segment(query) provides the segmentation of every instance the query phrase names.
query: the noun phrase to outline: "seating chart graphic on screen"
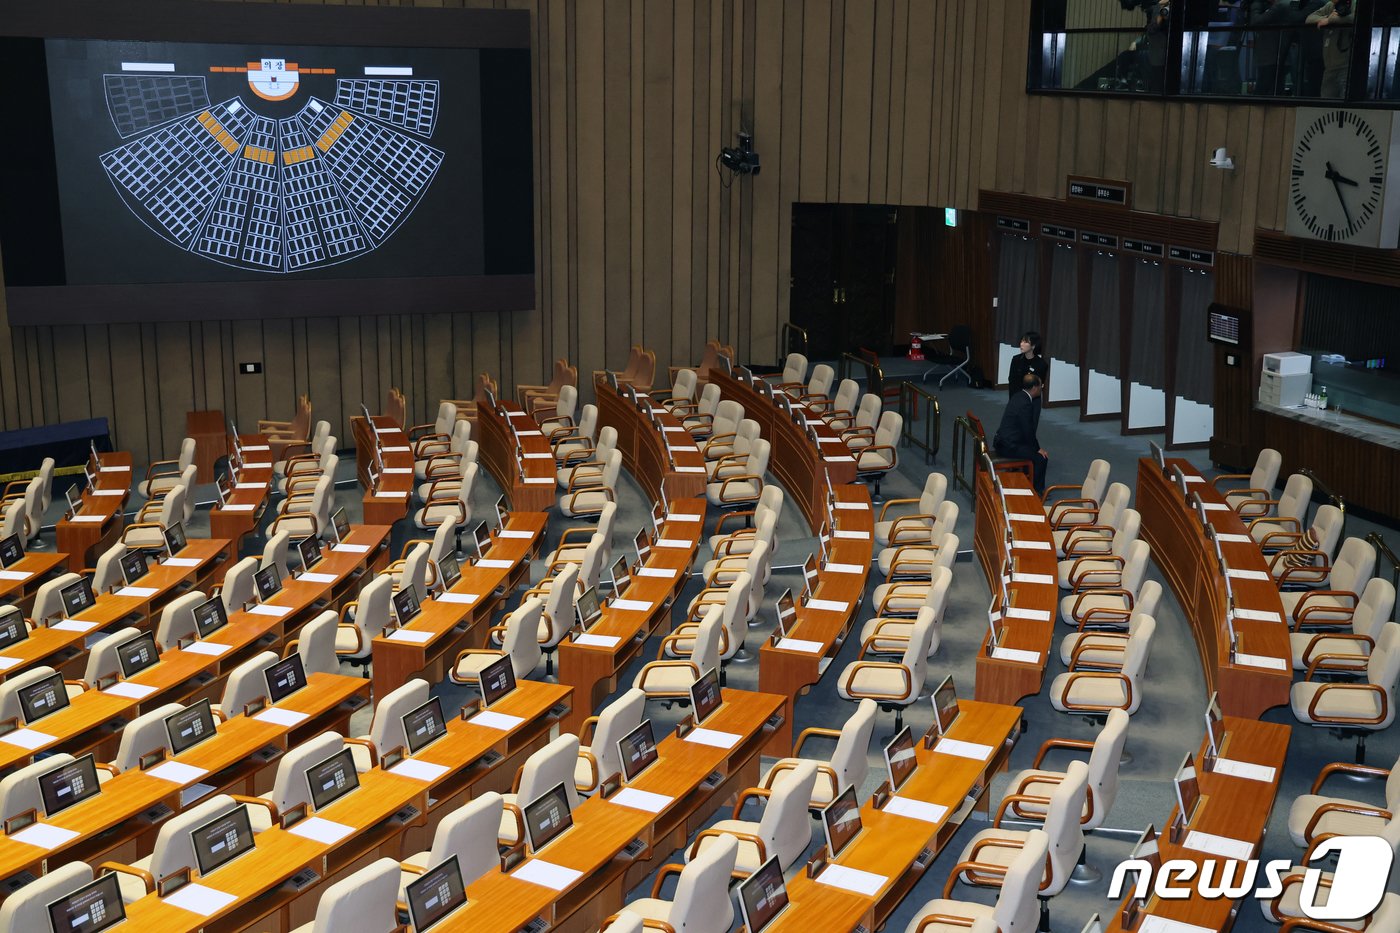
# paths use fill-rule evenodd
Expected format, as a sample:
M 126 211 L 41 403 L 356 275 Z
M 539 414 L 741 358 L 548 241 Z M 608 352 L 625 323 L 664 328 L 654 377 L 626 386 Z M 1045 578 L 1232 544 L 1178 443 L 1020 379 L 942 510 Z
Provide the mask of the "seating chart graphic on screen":
M 101 165 L 127 207 L 153 232 L 191 253 L 219 263 L 266 273 L 296 272 L 341 263 L 374 250 L 387 241 L 427 193 L 447 154 L 427 142 L 436 129 L 442 90 L 440 80 L 407 76 L 339 77 L 335 68 L 316 67 L 276 56 L 248 62 L 200 63 L 205 74 L 168 72 L 196 70 L 190 62 L 112 62 L 124 71 L 103 76 L 107 110 L 123 144 L 100 155 Z M 241 94 L 216 100 L 210 83 L 227 92 L 230 76 L 247 75 Z M 330 100 L 309 92 L 303 77 L 332 78 Z M 297 101 L 302 105 L 290 116 L 269 116 L 266 102 Z M 410 73 L 415 69 L 374 66 L 364 70 Z

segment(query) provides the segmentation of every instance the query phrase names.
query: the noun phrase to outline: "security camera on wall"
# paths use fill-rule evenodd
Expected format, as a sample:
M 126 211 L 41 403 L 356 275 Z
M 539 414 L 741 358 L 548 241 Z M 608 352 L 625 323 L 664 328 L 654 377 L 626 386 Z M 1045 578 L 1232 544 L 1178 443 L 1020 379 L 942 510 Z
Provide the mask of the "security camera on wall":
M 722 165 L 736 175 L 757 175 L 761 172 L 760 158 L 753 148 L 753 138 L 751 134 L 740 131 L 738 135 L 738 147 L 726 147 L 721 150 L 719 160 Z

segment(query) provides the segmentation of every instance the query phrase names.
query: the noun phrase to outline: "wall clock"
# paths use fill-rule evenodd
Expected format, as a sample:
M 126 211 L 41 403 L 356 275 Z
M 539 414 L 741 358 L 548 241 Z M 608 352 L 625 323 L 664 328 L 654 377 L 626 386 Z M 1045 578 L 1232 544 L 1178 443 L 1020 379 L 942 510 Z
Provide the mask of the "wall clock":
M 1390 171 L 1400 145 L 1400 124 L 1391 112 L 1333 108 L 1324 109 L 1300 108 L 1295 111 L 1295 127 L 1288 195 L 1286 232 L 1291 235 L 1371 247 L 1395 249 L 1400 228 L 1400 183 L 1391 184 Z

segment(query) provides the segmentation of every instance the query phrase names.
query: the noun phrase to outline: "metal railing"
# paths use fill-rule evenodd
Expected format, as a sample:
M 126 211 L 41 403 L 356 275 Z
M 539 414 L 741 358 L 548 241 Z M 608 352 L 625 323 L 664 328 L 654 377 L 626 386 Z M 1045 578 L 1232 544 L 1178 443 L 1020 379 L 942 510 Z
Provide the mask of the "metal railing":
M 1344 497 L 1332 491 L 1317 475 L 1311 468 L 1302 468 L 1297 472 L 1312 481 L 1314 493 L 1319 493 L 1341 511 L 1343 518 L 1341 531 L 1339 539 L 1344 540 L 1346 527 L 1346 509 Z
M 864 371 L 864 377 L 856 377 L 867 379 L 867 391 L 873 390 L 869 384 L 872 379 L 871 366 L 869 361 L 844 351 L 838 361 L 838 382 L 847 378 L 851 378 L 852 364 Z
M 960 415 L 955 418 L 953 429 L 953 480 L 955 487 L 960 487 L 975 497 L 973 482 L 975 475 L 975 460 L 981 453 L 982 441 L 975 428 L 967 417 Z M 968 469 L 969 452 L 971 453 L 972 469 Z
M 807 330 L 789 322 L 784 322 L 780 334 L 780 345 L 783 349 L 777 362 L 778 367 L 783 367 L 787 353 L 797 352 L 807 355 L 809 344 L 809 336 Z M 798 345 L 794 347 L 793 336 L 798 338 Z
M 903 419 L 902 446 L 915 445 L 924 451 L 926 464 L 936 461 L 941 442 L 941 410 L 938 398 L 920 385 L 907 380 L 901 382 L 898 410 Z M 916 438 L 913 426 L 920 396 L 925 400 L 927 417 L 923 421 L 923 439 Z
M 1392 584 L 1400 590 L 1400 559 L 1388 545 L 1379 532 L 1371 532 L 1366 536 L 1366 540 L 1375 547 L 1377 551 L 1391 566 Z M 1392 613 L 1392 621 L 1400 621 L 1400 606 L 1396 606 Z

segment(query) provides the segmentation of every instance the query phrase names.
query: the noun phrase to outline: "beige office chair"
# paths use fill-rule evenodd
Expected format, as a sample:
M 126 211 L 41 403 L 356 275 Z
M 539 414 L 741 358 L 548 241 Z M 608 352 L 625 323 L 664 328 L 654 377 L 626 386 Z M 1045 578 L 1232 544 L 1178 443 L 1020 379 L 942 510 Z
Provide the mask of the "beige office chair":
M 625 691 L 601 710 L 598 715 L 588 717 L 581 728 L 579 756 L 574 771 L 574 785 L 583 793 L 593 793 L 602 781 L 622 771 L 622 764 L 617 745 L 618 741 L 640 725 L 645 715 L 646 692 L 635 687 Z M 583 734 L 589 734 L 589 744 L 582 745 Z
M 340 659 L 336 651 L 336 643 L 339 631 L 339 618 L 334 610 L 326 609 L 302 626 L 295 637 L 288 642 L 284 650 L 284 658 L 296 653 L 301 657 L 304 671 L 309 676 L 315 673 L 339 674 Z
M 743 622 L 752 621 L 756 616 L 763 594 L 762 580 L 772 572 L 768 546 L 765 542 L 759 540 L 747 554 L 728 556 L 713 562 L 714 566 L 705 577 L 706 587 L 688 604 L 687 619 L 693 621 L 698 619 L 705 606 L 726 601 L 728 590 L 735 585 L 741 576 L 747 575 L 748 599 L 741 605 Z
M 560 643 L 569 635 L 575 624 L 578 592 L 577 579 L 581 564 L 567 563 L 562 565 L 545 595 L 544 607 L 540 617 L 538 632 L 538 641 L 546 663 L 545 673 L 547 677 L 554 675 L 554 655 Z
M 404 544 L 398 564 L 402 564 L 411 554 L 413 549 L 421 544 L 428 546 L 424 584 L 428 587 L 435 589 L 439 586 L 438 564 L 444 557 L 455 554 L 455 539 L 453 526 L 447 522 L 438 526 L 431 538 L 421 538 L 411 539 Z
M 577 426 L 579 394 L 576 386 L 566 385 L 561 388 L 556 398 L 539 400 L 531 412 L 539 428 L 547 438 L 563 437 L 574 432 Z
M 1109 483 L 1110 465 L 1106 460 L 1096 459 L 1091 462 L 1082 484 L 1059 484 L 1048 487 L 1042 497 L 1046 514 L 1053 527 L 1066 528 L 1075 524 L 1089 523 L 1093 521 Z
M 560 488 L 569 489 L 576 475 L 581 480 L 587 477 L 600 477 L 605 470 L 609 456 L 617 447 L 618 435 L 616 429 L 610 425 L 599 429 L 596 446 L 591 449 L 589 458 L 581 459 L 575 456 L 566 457 L 564 464 L 556 470 L 556 482 Z
M 745 418 L 738 422 L 734 432 L 730 435 L 724 452 L 713 457 L 709 455 L 719 439 L 715 438 L 704 447 L 706 458 L 705 468 L 710 481 L 715 481 L 725 476 L 743 474 L 747 456 L 761 436 L 761 428 L 756 420 Z
M 255 700 L 268 696 L 264 673 L 265 669 L 279 660 L 273 651 L 264 651 L 237 666 L 229 675 L 225 683 L 220 703 L 212 705 L 211 709 L 218 719 L 226 719 L 242 714 L 247 706 Z
M 707 540 L 715 557 L 733 554 L 747 553 L 756 541 L 757 529 L 766 514 L 773 516 L 773 535 L 769 542 L 771 551 L 776 553 L 779 546 L 777 527 L 783 510 L 785 495 L 780 485 L 767 483 L 752 510 L 729 511 L 720 515 L 714 529 L 715 533 Z M 748 525 L 726 533 L 723 528 L 731 522 L 744 522 Z
M 198 635 L 193 614 L 194 608 L 208 600 L 204 593 L 196 590 L 184 593 L 172 600 L 163 607 L 157 624 L 155 639 L 158 647 L 162 652 L 183 647 L 197 640 Z
M 1311 527 L 1301 534 L 1291 536 L 1283 547 L 1271 556 L 1269 562 L 1271 575 L 1280 588 L 1298 589 L 1319 586 L 1325 582 L 1329 567 L 1336 554 L 1345 519 L 1342 509 L 1326 503 L 1315 510 Z M 1281 543 L 1276 535 L 1273 543 Z
M 916 578 L 928 579 L 934 566 L 938 564 L 938 549 L 944 535 L 954 532 L 960 511 L 959 504 L 951 500 L 945 500 L 936 507 L 932 522 L 923 533 L 922 540 L 915 540 L 908 527 L 902 532 L 905 542 L 883 548 L 877 555 L 876 564 L 881 574 L 888 578 Z
M 822 410 L 831 404 L 830 394 L 835 381 L 835 370 L 829 364 L 819 364 L 813 367 L 811 378 L 805 390 L 797 393 L 789 391 L 788 395 L 793 395 L 800 404 Z
M 544 603 L 535 596 L 524 600 L 521 605 L 508 616 L 502 626 L 495 627 L 487 635 L 493 639 L 499 635 L 501 649 L 485 648 L 465 649 L 459 652 L 449 672 L 450 679 L 455 683 L 475 686 L 479 683 L 481 671 L 502 656 L 510 656 L 512 669 L 517 681 L 526 679 L 538 664 L 542 654 L 538 634 Z
M 878 706 L 873 699 L 863 699 L 840 730 L 809 726 L 799 734 L 790 757 L 782 758 L 773 764 L 760 780 L 759 787 L 770 791 L 779 776 L 793 770 L 804 760 L 816 760 L 817 775 L 809 808 L 816 809 L 823 807 L 850 786 L 861 787 L 869 771 L 869 748 Z M 836 739 L 836 744 L 829 759 L 804 759 L 801 752 L 810 738 Z
M 787 354 L 782 372 L 774 386 L 775 390 L 795 390 L 799 392 L 804 390 L 808 361 L 807 357 L 801 353 L 794 352 Z
M 1011 850 L 1006 865 L 960 862 L 949 875 L 941 898 L 928 901 L 911 921 L 904 933 L 963 933 L 971 927 L 970 933 L 1031 933 L 1037 929 L 1039 914 L 1037 904 L 1040 885 L 1045 872 L 1050 839 L 1044 830 L 1034 829 L 1027 832 L 1019 849 Z M 957 881 L 975 871 L 978 886 L 997 886 L 999 890 L 995 905 L 990 906 L 977 902 L 951 899 Z
M 1311 726 L 1355 734 L 1357 738 L 1356 759 L 1358 763 L 1364 762 L 1366 735 L 1384 729 L 1394 721 L 1396 680 L 1400 677 L 1400 624 L 1386 622 L 1367 661 L 1364 677 L 1357 682 L 1317 682 L 1309 680 L 1293 683 L 1291 690 L 1291 708 L 1298 721 Z M 9 684 L 0 684 L 0 692 Z
M 44 813 L 44 805 L 37 778 L 48 772 L 76 760 L 74 756 L 65 752 L 57 752 L 19 768 L 0 778 L 0 822 L 7 821 L 31 810 Z M 99 783 L 104 783 L 117 773 L 112 765 L 98 762 L 96 766 Z
M 400 748 L 408 755 L 407 738 L 402 721 L 403 716 L 421 706 L 429 700 L 429 684 L 421 678 L 412 678 L 378 700 L 375 706 L 368 734 L 356 738 L 363 744 L 351 747 L 357 769 L 363 771 L 375 766 L 384 753 Z
M 297 928 L 293 933 L 393 933 L 403 928 L 398 923 L 396 904 L 400 878 L 400 864 L 393 859 L 385 856 L 326 888 L 318 901 L 314 922 Z
M 608 455 L 600 472 L 591 472 L 581 475 L 577 469 L 559 500 L 560 511 L 566 518 L 589 518 L 599 516 L 607 503 L 616 501 L 616 489 L 621 470 L 622 455 L 620 450 L 613 449 Z
M 128 903 L 156 891 L 156 882 L 184 868 L 195 869 L 197 865 L 191 834 L 195 829 L 230 812 L 240 806 L 251 804 L 266 810 L 270 805 L 258 798 L 218 794 L 168 818 L 161 825 L 151 854 L 132 863 L 104 862 L 98 870 L 110 870 L 116 873 L 123 901 Z
M 872 502 L 881 502 L 880 487 L 883 477 L 898 466 L 898 452 L 903 425 L 903 416 L 896 411 L 887 411 L 882 414 L 869 444 L 859 444 L 851 448 L 855 461 L 858 480 L 873 484 Z
M 901 654 L 913 632 L 916 620 L 911 616 L 877 617 L 865 621 L 860 632 L 861 656 Z M 941 643 L 942 626 L 947 606 L 953 572 L 946 566 L 940 566 L 935 569 L 931 580 L 925 590 L 924 602 L 914 612 L 927 608 L 932 611 L 934 623 L 927 657 L 934 657 Z
M 1122 483 L 1112 483 L 1105 494 L 1100 505 L 1095 509 L 1085 507 L 1065 517 L 1077 520 L 1061 528 L 1051 528 L 1057 555 L 1066 558 L 1108 553 L 1112 536 L 1121 523 L 1131 497 L 1131 492 L 1128 486 Z
M 650 897 L 636 900 L 624 906 L 621 912 L 606 920 L 604 927 L 610 933 L 628 933 L 628 916 L 640 918 L 647 929 L 679 933 L 727 933 L 734 921 L 734 906 L 728 890 L 731 877 L 736 868 L 739 842 L 734 836 L 725 835 L 683 866 L 668 864 L 658 871 Z M 665 882 L 673 874 L 679 875 L 672 901 L 661 898 Z M 633 923 L 629 930 L 636 931 L 639 927 Z
M 581 563 L 588 546 L 596 536 L 600 542 L 600 560 L 603 566 L 610 566 L 613 559 L 611 543 L 617 510 L 616 502 L 607 502 L 601 510 L 596 528 L 590 527 L 568 527 L 563 530 L 556 548 L 546 556 L 544 562 L 551 570 L 557 565 L 567 563 Z
M 167 527 L 186 520 L 186 498 L 190 490 L 182 484 L 176 484 L 160 499 L 150 501 L 138 511 L 134 521 L 123 529 L 120 540 L 130 549 L 164 550 L 165 545 L 164 532 Z
M 105 593 L 124 584 L 124 578 L 120 563 L 122 558 L 129 552 L 127 546 L 119 541 L 103 552 L 98 558 L 92 573 L 92 588 L 95 594 Z
M 581 801 L 573 779 L 580 746 L 577 736 L 566 733 L 556 738 L 529 756 L 517 772 L 511 793 L 503 795 L 503 810 L 497 830 L 497 842 L 502 845 L 513 845 L 524 838 L 523 808 L 557 785 L 563 783 L 571 810 L 576 810 Z
M 503 797 L 495 791 L 486 791 L 445 816 L 437 827 L 429 850 L 412 854 L 400 862 L 400 883 L 399 900 L 406 900 L 406 887 L 426 870 L 456 856 L 464 887 L 468 887 L 479 878 L 501 866 L 495 839 L 503 811 Z
M 288 462 L 288 473 L 274 482 L 277 491 L 287 496 L 314 493 L 317 481 L 323 476 L 330 477 L 333 484 L 339 461 L 334 446 L 337 442 L 336 437 L 328 437 L 319 442 L 318 455 L 294 458 Z
M 457 423 L 457 408 L 454 402 L 444 400 L 440 402 L 436 417 L 433 422 L 409 427 L 406 431 L 412 447 L 415 465 L 420 461 L 425 463 L 436 455 L 451 450 L 452 435 Z
M 1116 670 L 1093 669 L 1088 665 L 1059 674 L 1052 683 L 1048 693 L 1053 707 L 1059 711 L 1091 716 L 1106 716 L 1111 709 L 1121 709 L 1130 714 L 1136 712 L 1142 700 L 1142 684 L 1156 626 L 1155 618 L 1143 614 L 1134 632 L 1127 640 L 1123 650 L 1121 667 Z
M 1361 594 L 1374 573 L 1377 557 L 1375 547 L 1364 539 L 1352 537 L 1344 541 L 1319 588 L 1302 591 L 1284 591 L 1279 594 L 1287 617 L 1295 628 L 1343 627 L 1350 623 Z
M 421 600 L 429 591 L 429 571 L 432 565 L 431 556 L 434 541 L 427 539 L 421 539 L 406 543 L 401 557 L 379 573 L 389 578 L 394 592 L 407 586 L 412 586 Z M 435 538 L 443 526 L 439 526 L 438 530 L 434 532 Z
M 895 662 L 885 661 L 858 660 L 847 665 L 837 680 L 838 694 L 844 699 L 858 701 L 869 698 L 875 700 L 881 709 L 896 713 L 894 732 L 898 733 L 903 728 L 903 710 L 916 701 L 924 687 L 927 674 L 927 661 L 934 628 L 934 614 L 932 609 L 926 607 L 919 610 L 900 660 Z
M 876 610 L 876 617 L 881 619 L 893 616 L 912 616 L 919 612 L 929 601 L 930 591 L 941 568 L 950 570 L 955 562 L 960 542 L 956 534 L 946 533 L 938 540 L 934 562 L 928 567 L 926 579 L 895 580 L 876 586 L 873 600 Z
M 121 730 L 118 750 L 111 764 L 119 773 L 139 769 L 141 758 L 160 749 L 169 747 L 169 739 L 164 720 L 186 708 L 179 702 L 168 703 L 135 717 Z
M 1247 474 L 1223 474 L 1211 479 L 1212 486 L 1225 497 L 1227 504 L 1238 512 L 1244 504 L 1273 498 L 1273 490 L 1276 485 L 1282 462 L 1281 454 L 1273 448 L 1262 448 L 1259 453 L 1252 471 Z M 1248 482 L 1244 487 L 1227 485 L 1222 488 L 1222 484 L 1233 484 L 1243 480 Z
M 441 524 L 449 524 L 454 530 L 454 535 L 459 536 L 468 526 L 472 520 L 471 495 L 477 480 L 480 468 L 478 463 L 464 461 L 460 475 L 450 480 L 437 480 L 431 484 L 423 506 L 414 513 L 413 522 L 419 529 L 435 531 Z
M 280 579 L 286 579 L 290 576 L 289 557 L 291 542 L 291 534 L 288 530 L 284 529 L 268 536 L 263 552 L 259 559 L 259 569 L 264 569 L 270 566 L 277 566 Z
M 746 419 L 744 407 L 738 402 L 733 400 L 722 400 L 716 407 L 710 434 L 706 440 L 699 445 L 703 456 L 707 463 L 719 459 L 732 453 L 739 426 Z
M 863 395 L 858 406 L 848 424 L 839 430 L 839 436 L 849 449 L 867 445 L 873 437 L 874 430 L 883 411 L 883 401 L 877 393 L 869 392 Z
M 25 494 L 21 492 L 0 500 L 0 539 L 17 536 L 24 541 L 30 541 L 31 529 L 38 522 L 30 523 L 28 516 L 28 511 L 25 504 Z
M 1283 547 L 1294 536 L 1302 532 L 1313 491 L 1313 480 L 1301 473 L 1296 473 L 1289 477 L 1282 495 L 1277 499 L 1254 499 L 1240 505 L 1237 512 L 1246 523 L 1250 534 L 1263 548 Z
M 22 689 L 48 677 L 56 673 L 52 667 L 40 665 L 12 675 L 0 684 L 0 721 L 13 718 L 25 722 L 19 699 L 19 693 Z M 70 700 L 89 689 L 87 684 L 82 681 L 64 680 L 66 694 Z
M 46 874 L 13 891 L 0 905 L 0 929 L 9 933 L 52 930 L 48 905 L 73 893 L 94 880 L 92 868 L 87 862 L 73 861 L 53 868 Z
M 390 623 L 390 601 L 392 593 L 392 579 L 386 576 L 377 576 L 362 589 L 358 599 L 347 603 L 342 607 L 336 638 L 335 648 L 338 658 L 362 666 L 368 664 L 372 654 L 372 642 Z
M 1155 618 L 1155 604 L 1137 609 L 1129 619 L 1125 628 L 1121 631 L 1111 630 L 1085 629 L 1064 636 L 1060 643 L 1059 654 L 1063 663 L 1076 669 L 1092 669 L 1115 670 L 1121 667 L 1129 639 L 1139 632 L 1146 618 Z
M 419 498 L 426 499 L 433 482 L 440 480 L 455 480 L 460 478 L 466 463 L 479 461 L 479 445 L 471 437 L 472 428 L 470 421 L 459 419 L 453 427 L 449 449 L 435 454 L 427 459 L 415 463 L 415 478 L 420 481 L 417 490 Z
M 749 534 L 727 536 L 720 539 L 715 551 L 715 557 L 704 564 L 701 575 L 710 586 L 717 585 L 712 581 L 723 580 L 726 585 L 740 570 L 744 569 L 749 557 L 760 544 L 766 552 L 762 561 L 760 582 L 766 584 L 771 574 L 772 547 L 776 529 L 776 514 L 771 511 L 765 511 L 755 520 L 754 527 Z M 779 487 L 769 486 L 764 490 L 775 489 Z
M 737 454 L 720 462 L 732 465 L 741 472 L 729 472 L 717 469 L 715 478 L 706 485 L 706 498 L 711 505 L 723 509 L 731 509 L 757 503 L 764 487 L 764 475 L 767 471 L 771 447 L 767 440 L 760 438 L 754 441 L 748 454 Z
M 849 378 L 839 382 L 835 396 L 826 404 L 817 402 L 812 406 L 820 410 L 822 419 L 834 430 L 839 431 L 852 426 L 854 422 L 854 414 L 860 400 L 861 393 L 859 383 Z
M 144 499 L 161 498 L 170 488 L 182 482 L 181 476 L 186 468 L 193 465 L 196 451 L 196 444 L 193 438 L 187 437 L 182 440 L 177 459 L 154 461 L 148 466 L 145 479 L 138 485 L 137 490 Z
M 217 586 L 215 591 L 221 598 L 228 613 L 233 613 L 242 609 L 244 605 L 253 601 L 255 592 L 254 577 L 259 568 L 259 559 L 255 557 L 247 557 L 239 561 L 228 570 L 221 584 Z
M 1363 670 L 1384 624 L 1391 619 L 1396 597 L 1394 585 L 1381 577 L 1373 577 L 1367 584 L 1350 618 L 1350 631 L 1338 628 L 1322 632 L 1294 632 L 1289 635 L 1293 669 L 1298 670 L 1317 669 L 1358 673 Z
M 1310 792 L 1295 798 L 1290 808 L 1287 822 L 1289 835 L 1296 846 L 1305 847 L 1325 832 L 1345 835 L 1378 835 L 1389 818 L 1384 813 L 1394 814 L 1400 806 L 1400 759 L 1389 769 L 1346 762 L 1333 762 L 1324 766 L 1313 783 Z M 1322 793 L 1328 779 L 1336 775 L 1365 779 L 1384 778 L 1382 793 L 1383 802 L 1380 806 L 1348 797 L 1329 797 Z
M 44 620 L 62 618 L 64 613 L 61 593 L 62 589 L 82 579 L 77 573 L 64 573 L 42 584 L 37 589 L 30 617 L 38 623 L 42 624 Z
M 697 384 L 697 375 L 693 369 L 682 369 L 675 375 L 672 385 L 669 389 L 657 390 L 651 393 L 655 403 L 675 414 L 678 407 L 683 411 L 694 407 Z
M 570 365 L 565 357 L 554 360 L 550 383 L 544 385 L 524 384 L 517 385 L 517 397 L 522 408 L 530 412 L 536 404 L 548 406 L 552 404 L 566 387 L 576 387 L 578 378 L 577 367 Z
M 647 699 L 658 699 L 670 702 L 688 697 L 690 686 L 706 671 L 720 669 L 720 655 L 726 636 L 723 621 L 723 609 L 712 605 L 698 625 L 685 623 L 686 631 L 673 633 L 664 637 L 656 660 L 643 665 L 634 682 L 634 689 L 642 692 Z
M 945 500 L 948 482 L 946 475 L 938 472 L 929 472 L 920 495 L 916 498 L 889 499 L 882 504 L 874 529 L 875 542 L 884 548 L 928 540 L 927 534 L 933 523 L 937 509 Z M 905 507 L 913 506 L 912 511 L 904 512 Z
M 312 807 L 312 798 L 306 775 L 307 769 L 349 747 L 361 744 L 360 740 L 344 737 L 337 733 L 328 731 L 306 740 L 288 750 L 279 761 L 271 793 L 257 798 L 266 802 L 268 814 L 274 823 L 280 815 L 302 804 Z M 249 810 L 255 832 L 267 827 L 261 825 L 262 815 L 256 810 Z M 359 760 L 356 764 L 356 771 L 362 773 Z
M 677 405 L 672 408 L 672 413 L 681 420 L 682 426 L 695 441 L 707 440 L 713 434 L 713 424 L 718 407 L 722 400 L 722 393 L 717 383 L 704 386 L 698 401 L 692 405 Z
M 1141 523 L 1140 513 L 1133 509 L 1127 509 L 1123 511 L 1122 520 L 1110 539 L 1108 552 L 1069 557 L 1057 562 L 1057 579 L 1061 589 L 1079 590 L 1104 585 L 1114 585 L 1125 563 L 1129 546 L 1138 540 Z
M 687 620 L 673 628 L 672 635 L 676 637 L 662 646 L 665 652 L 684 653 L 690 650 L 689 641 L 701 619 L 715 606 L 720 606 L 724 636 L 720 656 L 721 662 L 737 658 L 743 650 L 749 617 L 748 610 L 755 603 L 753 577 L 747 570 L 738 575 L 728 588 L 707 588 L 693 601 L 688 611 Z M 761 556 L 763 552 L 761 548 L 750 554 Z M 725 671 L 721 668 L 721 683 L 725 682 Z M 741 660 L 749 660 L 752 656 L 746 653 Z
M 752 788 L 742 791 L 729 819 L 719 821 L 699 833 L 687 852 L 687 860 L 693 860 L 724 837 L 737 838 L 739 849 L 734 871 L 744 876 L 753 873 L 770 857 L 776 856 L 785 870 L 804 853 L 811 841 L 812 823 L 807 812 L 817 778 L 817 762 L 804 760 L 775 779 L 771 790 Z M 764 799 L 763 812 L 759 821 L 741 819 L 744 806 L 750 799 Z
M 118 650 L 120 646 L 142 634 L 140 629 L 133 627 L 125 627 L 100 636 L 99 640 L 93 643 L 89 650 L 82 681 L 91 689 L 97 689 L 100 679 L 114 675 L 120 677 L 121 671 Z
M 269 533 L 275 534 L 279 530 L 287 529 L 295 538 L 317 535 L 330 526 L 332 509 L 334 502 L 334 485 L 331 475 L 321 475 L 316 480 L 312 491 L 293 493 L 278 503 L 278 516 L 269 527 Z
M 582 409 L 577 426 L 570 432 L 562 434 L 554 433 L 549 438 L 556 461 L 581 460 L 590 459 L 592 451 L 596 448 L 598 429 L 598 410 L 595 404 L 585 404 Z
M 550 562 L 545 572 L 546 576 L 524 594 L 526 598 L 533 596 L 545 597 L 553 587 L 554 581 L 565 567 L 573 565 L 579 567 L 579 575 L 574 584 L 580 593 L 600 583 L 606 540 L 590 528 L 592 534 L 583 548 L 581 559 L 566 555 Z M 571 545 L 570 550 L 578 550 Z
M 326 451 L 334 452 L 338 443 L 331 433 L 331 427 L 329 421 L 321 420 L 316 422 L 310 439 L 302 442 L 286 444 L 282 449 L 281 456 L 273 461 L 272 467 L 274 475 L 284 478 L 294 469 L 293 464 L 302 461 L 319 461 Z
M 1091 578 L 1074 589 L 1060 600 L 1060 614 L 1065 623 L 1078 626 L 1082 623 L 1112 625 L 1123 625 L 1134 608 L 1140 592 L 1149 582 L 1145 578 L 1151 548 L 1146 541 L 1139 539 L 1131 542 L 1125 548 L 1120 567 L 1115 571 L 1096 571 Z M 1114 561 L 1113 555 L 1104 555 L 1101 560 Z

